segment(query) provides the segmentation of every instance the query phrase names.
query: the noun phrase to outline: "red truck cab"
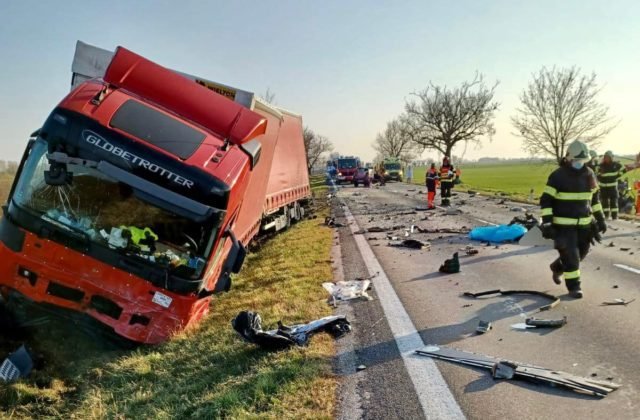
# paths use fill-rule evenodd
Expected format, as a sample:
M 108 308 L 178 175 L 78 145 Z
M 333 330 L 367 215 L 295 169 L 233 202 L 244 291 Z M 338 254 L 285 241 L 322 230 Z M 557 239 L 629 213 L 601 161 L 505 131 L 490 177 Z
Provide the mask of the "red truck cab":
M 359 159 L 355 157 L 341 157 L 336 160 L 337 175 L 337 179 L 338 183 L 346 182 L 347 183 L 352 183 L 356 174 L 357 170 L 360 165 Z
M 7 300 L 13 299 L 53 307 L 97 320 L 121 337 L 140 343 L 158 343 L 197 321 L 208 312 L 211 294 L 228 289 L 231 274 L 241 268 L 247 242 L 258 229 L 278 131 L 264 113 L 253 111 L 186 78 L 120 47 L 101 80 L 84 81 L 56 107 L 28 144 L 0 223 L 0 291 Z M 259 204 L 257 211 L 248 205 L 252 200 Z

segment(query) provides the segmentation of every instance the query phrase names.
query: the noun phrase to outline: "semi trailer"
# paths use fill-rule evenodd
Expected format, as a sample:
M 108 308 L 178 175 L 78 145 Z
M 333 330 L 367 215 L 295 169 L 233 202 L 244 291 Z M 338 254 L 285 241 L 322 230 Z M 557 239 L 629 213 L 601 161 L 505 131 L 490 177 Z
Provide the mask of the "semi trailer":
M 40 129 L 31 135 L 0 221 L 0 291 L 5 301 L 42 307 L 69 316 L 98 322 L 103 328 L 133 342 L 153 344 L 167 340 L 172 334 L 197 323 L 209 311 L 212 295 L 230 289 L 232 273 L 238 273 L 244 261 L 247 243 L 265 226 L 285 215 L 284 220 L 266 228 L 280 229 L 304 215 L 303 204 L 310 196 L 300 117 L 262 101 L 251 93 L 165 68 L 120 46 L 113 53 L 78 42 L 73 66 L 72 91 L 53 110 Z

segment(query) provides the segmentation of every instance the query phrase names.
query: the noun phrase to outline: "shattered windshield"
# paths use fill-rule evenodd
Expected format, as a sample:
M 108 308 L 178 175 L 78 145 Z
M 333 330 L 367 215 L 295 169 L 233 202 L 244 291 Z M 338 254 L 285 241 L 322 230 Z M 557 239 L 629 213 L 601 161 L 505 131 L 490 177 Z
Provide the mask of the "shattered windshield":
M 85 165 L 67 164 L 67 181 L 61 185 L 51 185 L 46 182 L 45 175 L 52 167 L 47 156 L 47 144 L 39 139 L 34 145 L 20 178 L 13 199 L 17 206 L 34 214 L 46 222 L 83 236 L 90 241 L 133 256 L 139 257 L 153 264 L 168 268 L 181 277 L 198 277 L 203 269 L 213 229 L 150 204 L 136 197 L 131 187 L 113 179 L 94 168 Z

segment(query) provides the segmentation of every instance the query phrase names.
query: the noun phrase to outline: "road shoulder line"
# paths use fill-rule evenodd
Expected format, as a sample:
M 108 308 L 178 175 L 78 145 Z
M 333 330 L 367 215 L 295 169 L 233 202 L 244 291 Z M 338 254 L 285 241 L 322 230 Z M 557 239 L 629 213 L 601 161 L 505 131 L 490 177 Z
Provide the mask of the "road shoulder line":
M 425 346 L 423 341 L 395 291 L 381 265 L 375 256 L 364 235 L 355 235 L 360 229 L 354 217 L 345 202 L 341 200 L 344 207 L 344 213 L 358 249 L 371 276 L 376 275 L 374 285 L 389 326 L 392 332 L 408 373 L 413 384 L 426 419 L 463 419 L 466 418 L 435 363 L 432 359 L 417 356 L 414 351 Z

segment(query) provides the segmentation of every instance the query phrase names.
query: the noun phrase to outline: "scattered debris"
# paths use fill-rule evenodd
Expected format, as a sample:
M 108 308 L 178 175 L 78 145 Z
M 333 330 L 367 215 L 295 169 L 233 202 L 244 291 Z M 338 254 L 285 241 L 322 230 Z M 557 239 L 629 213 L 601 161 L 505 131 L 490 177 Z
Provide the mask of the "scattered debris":
M 459 209 L 455 207 L 449 207 L 445 210 L 445 214 L 448 215 L 455 215 L 462 214 L 462 211 Z
M 415 210 L 418 211 L 425 211 L 429 210 L 429 208 L 425 206 L 419 206 L 415 207 Z
M 3 362 L 0 366 L 0 379 L 5 382 L 12 382 L 22 377 L 27 377 L 33 368 L 33 360 L 23 344 L 19 349 L 10 354 Z
M 512 207 L 511 206 L 510 211 L 515 212 L 526 212 L 526 209 L 525 209 L 521 207 Z
M 396 247 L 404 247 L 414 249 L 421 249 L 425 248 L 423 247 L 430 248 L 430 244 L 414 239 L 404 239 L 406 240 L 398 241 L 393 241 L 388 244 L 389 246 Z
M 367 367 L 364 365 L 361 365 L 357 366 L 356 370 L 358 371 L 362 371 L 366 369 Z
M 615 246 L 614 242 L 611 242 L 606 246 L 611 247 L 615 247 Z
M 534 227 L 539 226 L 539 221 L 534 215 L 530 213 L 526 213 L 524 217 L 518 216 L 513 218 L 509 225 L 518 224 L 524 226 L 527 230 L 531 230 Z
M 603 397 L 621 387 L 621 385 L 609 382 L 580 377 L 569 373 L 491 357 L 445 347 L 430 345 L 415 352 L 420 355 L 435 358 L 465 365 L 489 369 L 495 379 L 517 379 L 532 380 L 537 383 L 541 382 L 551 386 L 562 386 L 578 392 L 584 392 Z
M 492 323 L 487 321 L 484 321 L 480 320 L 478 325 L 476 329 L 477 334 L 482 334 L 486 333 L 492 329 Z
M 448 259 L 440 266 L 439 271 L 443 273 L 458 273 L 460 272 L 460 268 L 459 257 L 458 253 L 456 251 L 451 259 Z
M 305 324 L 299 324 L 291 326 L 284 325 L 278 321 L 278 329 L 267 331 L 262 330 L 260 314 L 249 311 L 241 311 L 231 323 L 234 329 L 247 341 L 267 350 L 282 350 L 295 345 L 302 346 L 306 346 L 310 337 L 314 334 L 320 332 L 326 332 L 337 338 L 338 338 L 351 331 L 350 324 L 344 315 L 330 316 L 315 320 Z
M 332 227 L 344 227 L 347 226 L 343 224 L 335 221 L 335 217 L 326 217 L 325 220 L 324 224 L 327 226 Z
M 622 247 L 621 246 L 620 251 L 630 251 L 631 248 L 627 247 Z
M 612 289 L 613 288 L 616 289 L 620 287 L 617 285 L 613 285 Z
M 371 281 L 369 280 L 355 280 L 353 281 L 340 281 L 335 283 L 329 282 L 323 283 L 323 287 L 331 296 L 334 301 L 336 300 L 345 301 L 363 297 L 368 300 L 372 299 L 366 292 L 370 289 Z
M 493 379 L 513 379 L 517 370 L 517 365 L 510 362 L 502 361 L 494 364 L 491 369 Z
M 477 192 L 472 190 L 468 190 L 468 192 L 467 193 L 472 197 L 478 194 L 477 193 Z
M 537 328 L 559 328 L 567 324 L 567 317 L 565 316 L 561 319 L 548 319 L 532 318 L 528 318 L 525 320 L 525 324 L 530 327 Z
M 628 301 L 622 298 L 617 298 L 613 301 L 606 301 L 601 304 L 604 306 L 612 306 L 621 305 L 626 306 L 636 300 L 635 298 Z
M 375 226 L 367 229 L 367 232 L 372 233 L 376 233 L 385 232 L 389 230 L 389 229 L 377 226 Z
M 519 295 L 533 295 L 543 297 L 552 301 L 552 302 L 546 305 L 540 307 L 537 311 L 539 312 L 549 310 L 556 306 L 561 300 L 557 297 L 547 293 L 538 291 L 522 290 L 507 290 L 495 289 L 487 291 L 474 293 L 470 292 L 464 292 L 462 296 L 468 297 L 477 298 L 479 297 L 498 294 L 502 296 Z
M 474 255 L 477 255 L 479 252 L 479 250 L 470 245 L 469 245 L 464 248 L 460 248 L 459 250 L 465 252 L 467 256 L 468 255 L 470 256 Z

